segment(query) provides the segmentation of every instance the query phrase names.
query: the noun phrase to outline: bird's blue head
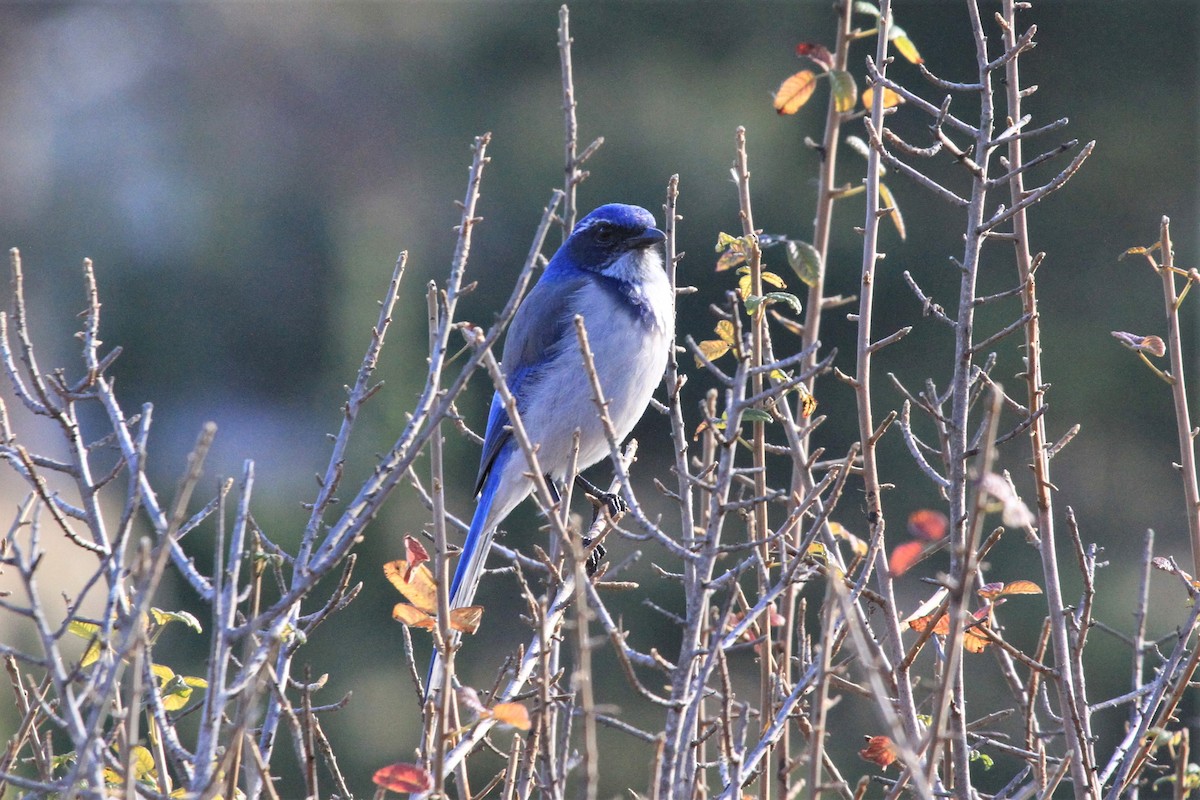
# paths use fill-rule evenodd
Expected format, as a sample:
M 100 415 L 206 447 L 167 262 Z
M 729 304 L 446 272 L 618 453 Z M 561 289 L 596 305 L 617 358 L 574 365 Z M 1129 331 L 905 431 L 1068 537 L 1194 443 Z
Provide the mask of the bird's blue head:
M 638 261 L 644 252 L 665 240 L 665 234 L 657 228 L 655 219 L 649 211 L 638 206 L 622 204 L 608 204 L 599 207 L 580 220 L 558 254 L 566 257 L 575 267 L 597 272 L 605 272 L 619 260 L 632 253 Z

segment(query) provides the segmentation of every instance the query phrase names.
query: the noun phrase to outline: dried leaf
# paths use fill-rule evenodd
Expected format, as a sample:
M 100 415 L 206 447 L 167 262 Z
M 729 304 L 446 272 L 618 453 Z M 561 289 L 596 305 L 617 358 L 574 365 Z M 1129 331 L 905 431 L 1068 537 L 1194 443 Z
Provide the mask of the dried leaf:
M 377 770 L 373 776 L 373 782 L 378 786 L 386 790 L 399 793 L 413 793 L 430 791 L 434 786 L 434 781 L 430 773 L 418 765 L 403 763 L 396 763 Z
M 843 70 L 831 70 L 829 73 L 834 100 L 835 110 L 840 113 L 850 112 L 854 107 L 858 96 L 856 83 L 852 74 Z
M 895 745 L 888 736 L 878 736 L 866 737 L 867 746 L 859 752 L 860 757 L 886 769 L 897 760 L 897 753 Z
M 1128 349 L 1161 358 L 1166 354 L 1166 347 L 1164 341 L 1159 337 L 1155 335 L 1142 336 L 1131 333 L 1113 330 L 1110 334 Z
M 796 113 L 811 97 L 815 89 L 816 75 L 812 70 L 802 70 L 784 80 L 775 94 L 774 107 L 779 114 L 788 115 Z
M 823 44 L 811 42 L 801 42 L 796 46 L 795 51 L 797 56 L 807 58 L 823 68 L 826 71 L 831 70 L 834 62 L 833 57 L 829 50 Z
M 711 362 L 721 357 L 730 350 L 730 345 L 724 341 L 716 340 L 705 340 L 698 343 L 698 348 L 705 358 Z M 695 362 L 697 367 L 702 367 L 705 363 L 697 356 Z
M 415 627 L 432 631 L 436 626 L 435 618 L 430 614 L 406 603 L 399 603 L 394 606 L 392 614 L 394 619 L 410 627 Z
M 480 624 L 483 611 L 483 606 L 469 606 L 450 610 L 450 629 L 472 635 L 476 633 Z
M 858 13 L 867 14 L 876 18 L 880 18 L 880 11 L 876 5 L 866 0 L 856 0 L 853 5 L 853 12 Z

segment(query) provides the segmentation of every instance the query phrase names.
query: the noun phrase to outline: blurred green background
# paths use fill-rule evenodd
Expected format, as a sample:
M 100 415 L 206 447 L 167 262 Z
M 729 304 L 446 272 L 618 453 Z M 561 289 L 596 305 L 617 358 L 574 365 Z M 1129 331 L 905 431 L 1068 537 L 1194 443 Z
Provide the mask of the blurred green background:
M 203 421 L 220 425 L 203 493 L 256 460 L 256 519 L 280 543 L 296 542 L 339 412 L 398 251 L 410 251 L 409 270 L 379 374 L 388 382 L 363 419 L 347 480 L 362 478 L 401 428 L 424 371 L 423 288 L 449 265 L 473 135 L 493 132 L 469 274 L 480 286 L 460 307 L 464 318 L 486 324 L 508 295 L 542 208 L 563 173 L 556 2 L 7 3 L 0 6 L 0 243 L 22 249 L 43 363 L 78 368 L 71 337 L 82 302 L 79 260 L 95 259 L 104 303 L 103 339 L 126 348 L 114 370 L 126 409 L 155 403 L 151 466 L 157 483 L 169 490 Z M 1059 507 L 1074 506 L 1085 538 L 1104 547 L 1098 616 L 1118 629 L 1130 629 L 1136 557 L 1147 527 L 1158 532 L 1158 552 L 1188 561 L 1169 389 L 1110 338 L 1109 331 L 1164 332 L 1158 283 L 1141 262 L 1115 260 L 1126 247 L 1155 240 L 1161 214 L 1171 215 L 1180 264 L 1196 264 L 1200 8 L 1192 2 L 1042 2 L 1023 18 L 1039 25 L 1038 48 L 1021 61 L 1025 81 L 1042 87 L 1025 105 L 1036 125 L 1069 116 L 1065 139 L 1098 140 L 1096 152 L 1067 188 L 1032 210 L 1033 247 L 1049 253 L 1039 275 L 1052 437 L 1080 422 L 1081 435 L 1053 462 Z M 605 136 L 578 196 L 582 211 L 608 201 L 638 202 L 660 214 L 667 178 L 680 174 L 682 277 L 701 289 L 679 303 L 680 330 L 701 337 L 714 323 L 707 309 L 733 282 L 712 272 L 716 233 L 739 228 L 735 191 L 729 181 L 735 126 L 747 126 L 756 222 L 766 232 L 811 238 L 817 161 L 803 138 L 820 138 L 826 89 L 795 117 L 777 117 L 770 96 L 782 79 L 800 67 L 792 52 L 798 41 L 831 41 L 834 22 L 829 2 L 584 2 L 571 8 L 581 144 Z M 417 713 L 390 607 L 398 599 L 379 569 L 425 516 L 409 490 L 396 493 L 358 552 L 364 595 L 302 650 L 299 666 L 332 673 L 324 703 L 353 690 L 352 703 L 325 722 L 355 793 L 368 794 L 373 769 L 412 754 Z M 947 258 L 961 254 L 961 217 L 900 177 L 887 179 L 909 223 L 906 243 L 885 228 L 876 298 L 878 333 L 914 323 L 915 333 L 880 357 L 877 414 L 900 403 L 883 376 L 892 370 L 917 389 L 926 375 L 945 385 L 952 343 L 937 323 L 925 319 L 900 274 L 909 269 L 938 301 L 952 308 L 957 279 Z M 964 3 L 896 2 L 896 13 L 933 72 L 949 80 L 972 81 L 974 58 Z M 900 540 L 909 511 L 939 502 L 892 434 L 883 443 L 889 531 Z M 857 291 L 862 204 L 857 198 L 839 203 L 829 267 L 830 293 Z M 605 730 L 604 795 L 646 788 L 652 753 L 644 744 Z M 820 385 L 821 444 L 840 454 L 857 436 L 849 392 L 831 379 Z M 1098 632 L 1091 651 L 1093 701 L 1128 689 L 1128 652 Z M 1041 579 L 1035 552 L 1012 532 L 992 551 L 990 580 Z M 670 483 L 662 418 L 650 414 L 641 426 L 643 494 L 655 509 L 650 477 Z M 635 704 L 606 654 L 598 659 L 599 701 L 654 729 L 661 714 Z M 477 450 L 451 434 L 452 510 L 469 517 Z M 833 712 L 833 740 L 848 753 L 879 725 L 871 713 L 847 700 Z M 634 644 L 673 653 L 671 626 L 635 604 L 627 606 Z M 497 665 L 485 657 L 515 633 L 496 623 L 473 641 L 477 683 L 487 687 Z M 1008 608 L 1012 641 L 1031 648 L 1041 617 L 1033 601 L 1019 597 Z M 1168 632 L 1185 610 L 1178 590 L 1157 579 L 1155 633 Z M 1009 249 L 995 245 L 985 256 L 982 292 L 1014 283 Z M 835 311 L 824 328 L 843 370 L 852 370 L 852 326 Z M 944 553 L 899 581 L 906 610 L 929 591 L 916 578 L 946 568 Z M 478 379 L 461 406 L 470 423 L 482 429 L 490 389 Z M 1015 337 L 1001 344 L 997 378 L 1015 387 L 1020 355 Z M 174 632 L 173 655 L 199 669 L 206 641 Z M 499 578 L 486 596 L 499 621 L 520 610 Z M 510 522 L 514 544 L 538 542 L 534 515 L 525 510 Z M 1004 451 L 1002 463 L 1028 491 L 1023 442 Z M 926 120 L 904 108 L 892 120 L 919 145 Z M 937 103 L 941 97 L 905 62 L 891 72 Z M 850 493 L 838 518 L 851 530 L 865 531 L 857 495 Z M 1119 712 L 1099 719 L 1102 757 L 1119 733 Z M 1013 305 L 989 310 L 980 323 L 987 334 L 1017 315 Z M 844 150 L 840 180 L 858 182 L 866 164 Z M 971 656 L 972 680 L 996 680 L 991 656 Z M 678 608 L 676 586 L 654 587 L 658 604 Z M 960 188 L 963 178 L 941 157 L 935 172 Z M 1194 302 L 1186 305 L 1186 335 L 1197 353 Z M 859 84 L 871 40 L 851 55 Z M 610 558 L 619 562 L 639 546 L 615 541 Z M 1068 597 L 1080 586 L 1063 547 Z M 649 551 L 631 576 L 652 582 Z M 959 98 L 958 116 L 974 120 L 969 98 Z M 1034 174 L 1045 181 L 1065 164 L 1063 160 Z M 710 381 L 694 373 L 692 400 Z M 46 433 L 18 415 L 18 431 Z M 997 781 L 1014 765 L 998 757 Z M 786 276 L 781 252 L 767 257 Z M 184 589 L 175 603 L 195 607 Z M 796 340 L 779 333 L 781 352 Z

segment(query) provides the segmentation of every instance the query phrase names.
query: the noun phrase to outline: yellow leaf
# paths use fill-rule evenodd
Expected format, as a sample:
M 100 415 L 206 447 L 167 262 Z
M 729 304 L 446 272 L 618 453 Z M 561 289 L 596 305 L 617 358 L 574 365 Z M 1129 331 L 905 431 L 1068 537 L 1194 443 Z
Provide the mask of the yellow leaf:
M 525 706 L 519 703 L 501 703 L 492 708 L 489 715 L 500 723 L 508 725 L 523 731 L 528 731 L 531 726 L 531 722 L 528 710 Z
M 880 198 L 884 206 L 890 208 L 889 216 L 902 241 L 906 239 L 906 227 L 901 213 L 893 195 L 886 185 L 879 183 Z
M 726 342 L 718 340 L 706 340 L 698 343 L 698 347 L 703 356 L 711 362 L 721 357 L 730 350 L 730 345 Z M 701 367 L 705 364 L 699 357 L 695 357 L 696 367 Z
M 816 409 L 818 404 L 814 396 L 803 384 L 799 384 L 796 388 L 800 394 L 801 400 L 801 410 L 803 418 L 810 418 Z
M 762 271 L 761 280 L 765 283 L 769 284 L 778 288 L 786 288 L 786 284 L 780 276 L 772 272 L 766 271 Z
M 132 771 L 134 779 L 139 782 L 149 780 L 154 780 L 157 774 L 153 757 L 149 750 L 145 746 L 137 745 L 131 749 L 132 761 Z
M 733 323 L 728 320 L 719 320 L 714 329 L 720 340 L 732 346 L 736 344 L 735 337 L 735 329 Z
M 815 89 L 816 75 L 812 70 L 802 70 L 784 80 L 775 94 L 774 105 L 777 112 L 782 115 L 788 115 L 796 113 L 811 97 Z
M 884 86 L 883 93 L 883 108 L 889 108 L 897 106 L 905 102 L 903 98 L 893 90 Z M 871 109 L 873 102 L 873 87 L 866 87 L 861 94 L 861 102 L 864 108 Z
M 726 271 L 742 263 L 746 260 L 747 256 L 744 248 L 740 242 L 735 242 L 726 249 L 719 258 L 716 267 L 716 272 Z
M 914 44 L 907 36 L 903 30 L 897 26 L 893 26 L 889 32 L 889 38 L 892 44 L 901 55 L 911 63 L 918 64 L 923 63 L 923 59 Z
M 101 648 L 99 636 L 100 626 L 95 623 L 85 622 L 76 620 L 68 623 L 67 630 L 74 635 L 90 640 L 88 645 L 84 652 L 80 662 L 80 668 L 85 668 L 96 662 L 100 658 Z
M 808 546 L 806 554 L 809 556 L 822 563 L 828 563 L 828 552 L 825 546 L 819 542 L 814 542 Z
M 423 563 L 410 570 L 407 562 L 402 559 L 384 564 L 385 577 L 413 606 L 431 616 L 436 610 L 436 586 L 431 572 Z
M 738 285 L 738 296 L 743 300 L 751 295 L 752 291 L 752 277 L 747 273 L 739 278 Z
M 844 526 L 832 520 L 829 524 L 830 530 L 835 538 L 840 539 L 849 543 L 852 551 L 856 556 L 861 557 L 866 555 L 868 551 L 868 546 L 866 541 L 848 531 Z

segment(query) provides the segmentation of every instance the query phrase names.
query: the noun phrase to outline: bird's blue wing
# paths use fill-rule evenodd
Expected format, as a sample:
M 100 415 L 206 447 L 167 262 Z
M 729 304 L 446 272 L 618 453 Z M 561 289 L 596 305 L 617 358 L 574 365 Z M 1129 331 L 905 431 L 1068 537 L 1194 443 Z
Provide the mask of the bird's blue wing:
M 517 398 L 519 411 L 522 407 L 522 399 L 542 378 L 542 367 L 555 355 L 567 337 L 573 337 L 573 295 L 589 281 L 583 274 L 554 274 L 546 272 L 521 304 L 509 327 L 502 356 L 502 365 L 510 392 Z M 512 439 L 509 416 L 498 393 L 493 396 L 489 413 L 479 471 L 475 489 L 476 494 L 481 492 L 499 454 Z

